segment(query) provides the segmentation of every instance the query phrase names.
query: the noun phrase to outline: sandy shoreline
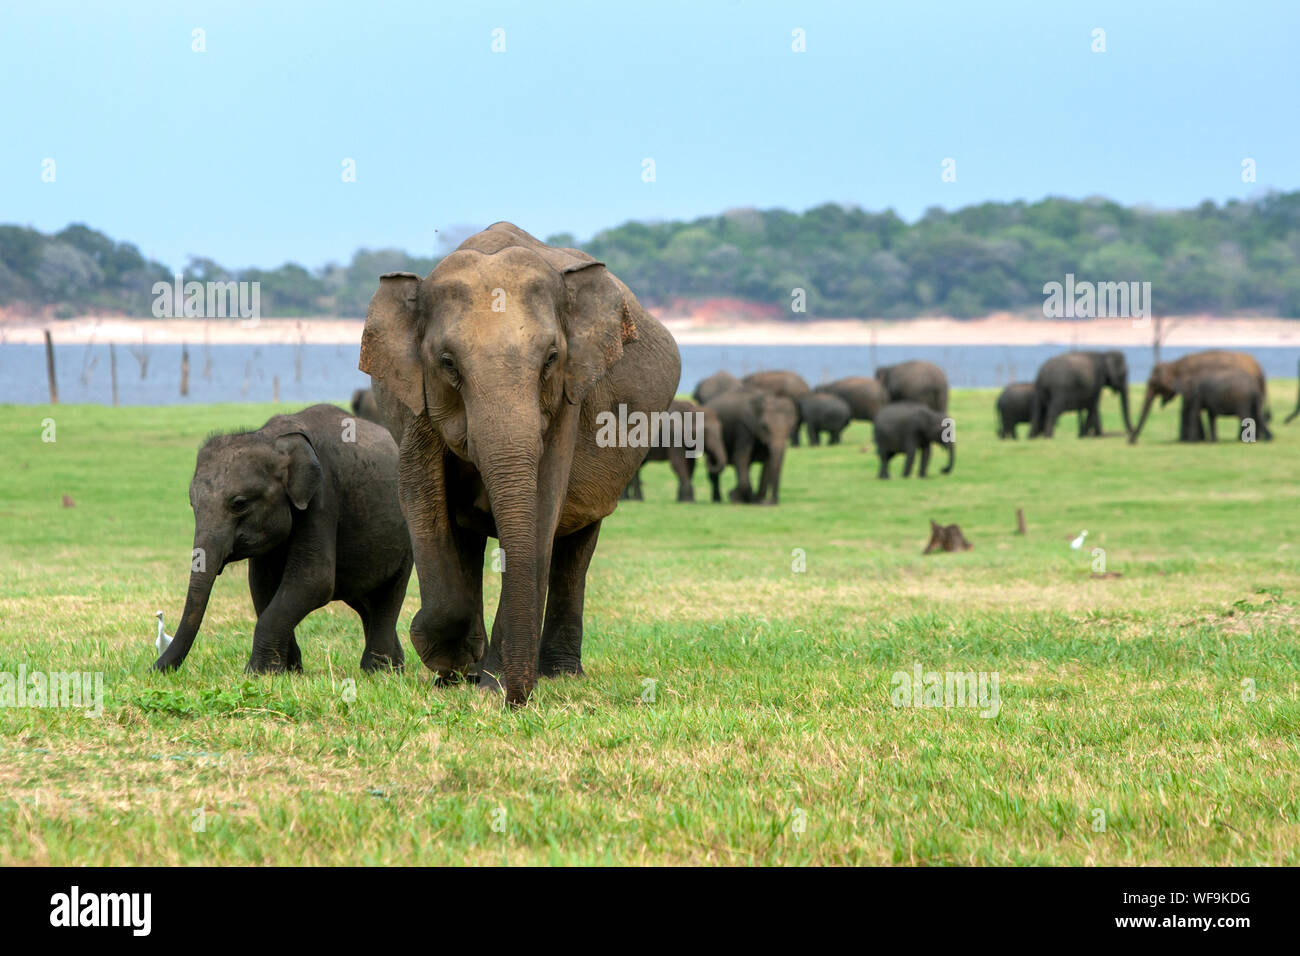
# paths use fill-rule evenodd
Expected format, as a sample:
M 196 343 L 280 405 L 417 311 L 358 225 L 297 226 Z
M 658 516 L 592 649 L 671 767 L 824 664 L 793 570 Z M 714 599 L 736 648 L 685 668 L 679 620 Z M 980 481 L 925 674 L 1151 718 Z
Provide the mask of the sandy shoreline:
M 681 345 L 989 345 L 1142 346 L 1152 342 L 1153 323 L 1137 324 L 1129 319 L 1062 321 L 1000 315 L 974 320 L 931 318 L 908 320 L 821 320 L 798 323 L 763 321 L 700 321 L 686 316 L 662 319 Z M 79 319 L 0 323 L 0 343 L 41 344 L 47 327 L 56 343 L 178 344 L 359 345 L 363 323 L 361 319 L 318 318 L 304 319 L 263 319 L 255 323 L 227 320 L 149 320 L 87 317 Z M 1300 347 L 1300 319 L 1185 317 L 1165 317 L 1164 345 L 1196 347 Z

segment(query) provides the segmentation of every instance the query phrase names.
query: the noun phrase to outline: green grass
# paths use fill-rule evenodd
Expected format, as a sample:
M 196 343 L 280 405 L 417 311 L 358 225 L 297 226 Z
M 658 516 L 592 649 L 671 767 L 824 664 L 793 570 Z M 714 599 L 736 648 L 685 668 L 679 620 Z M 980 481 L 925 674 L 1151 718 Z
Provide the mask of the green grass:
M 155 608 L 174 626 L 183 601 L 192 530 L 186 491 L 198 442 L 211 429 L 258 425 L 281 407 L 238 405 L 183 408 L 5 407 L 0 415 L 0 670 L 103 672 L 105 707 L 98 719 L 70 709 L 0 708 L 0 864 L 319 863 L 1148 864 L 1300 863 L 1300 602 L 1300 425 L 1280 426 L 1273 444 L 1177 445 L 1174 407 L 1155 415 L 1137 448 L 1116 437 L 1078 441 L 1072 415 L 1052 442 L 997 442 L 990 391 L 957 391 L 952 399 L 960 446 L 953 475 L 878 482 L 868 426 L 855 423 L 842 446 L 792 450 L 777 509 L 709 504 L 702 476 L 695 505 L 677 505 L 666 465 L 646 467 L 646 503 L 624 503 L 605 524 L 587 588 L 586 679 L 544 682 L 530 707 L 515 714 L 473 688 L 435 689 L 412 651 L 401 676 L 364 676 L 358 619 L 340 604 L 313 614 L 298 631 L 307 673 L 271 679 L 243 675 L 254 621 L 242 564 L 222 575 L 194 651 L 178 675 L 152 675 Z M 893 708 L 890 675 L 919 663 L 928 671 L 998 672 L 1001 710 L 992 720 L 969 708 Z M 922 557 L 930 519 L 959 523 L 975 550 Z M 1276 382 L 1271 406 L 1289 409 L 1296 385 Z M 403 641 L 418 603 L 414 577 L 400 628 Z M 1092 547 L 1103 547 L 1109 578 L 1092 575 Z M 56 419 L 57 442 L 40 441 L 44 418 Z M 1072 552 L 1067 542 L 1086 527 L 1087 548 Z M 1015 509 L 1024 508 L 1029 534 L 1016 535 Z M 1103 421 L 1115 429 L 1118 405 L 1108 398 Z M 487 573 L 489 615 L 495 606 L 497 576 Z M 806 554 L 806 572 L 792 572 L 794 548 Z

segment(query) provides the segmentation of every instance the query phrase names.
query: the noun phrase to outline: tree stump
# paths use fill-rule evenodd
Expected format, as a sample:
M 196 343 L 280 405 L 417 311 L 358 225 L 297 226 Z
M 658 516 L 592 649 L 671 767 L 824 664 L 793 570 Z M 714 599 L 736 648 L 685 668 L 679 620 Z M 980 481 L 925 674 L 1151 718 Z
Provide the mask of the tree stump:
M 931 518 L 931 538 L 923 553 L 929 554 L 935 551 L 949 552 L 972 549 L 974 547 L 965 538 L 957 524 L 940 526 Z

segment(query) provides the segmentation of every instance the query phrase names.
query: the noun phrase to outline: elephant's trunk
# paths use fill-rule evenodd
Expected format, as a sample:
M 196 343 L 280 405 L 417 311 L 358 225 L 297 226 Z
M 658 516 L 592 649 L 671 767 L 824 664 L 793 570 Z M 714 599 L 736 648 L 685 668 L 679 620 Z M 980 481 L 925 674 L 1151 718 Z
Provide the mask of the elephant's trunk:
M 1298 416 L 1300 416 L 1300 394 L 1298 394 L 1296 407 L 1288 416 L 1284 421 L 1284 424 L 1288 424 Z M 1300 363 L 1298 363 L 1298 375 L 1300 375 Z
M 175 670 L 184 662 L 196 638 L 204 616 L 213 585 L 224 564 L 225 549 L 218 550 L 196 539 L 195 546 L 197 554 L 190 575 L 186 598 L 181 619 L 171 643 L 155 662 L 153 668 L 160 671 Z
M 951 473 L 955 464 L 955 441 L 947 443 L 946 447 L 948 452 L 948 463 L 942 470 L 943 474 Z
M 474 444 L 487 451 L 478 463 L 488 496 L 504 560 L 500 602 L 493 630 L 501 636 L 499 652 L 507 703 L 512 706 L 523 706 L 536 685 L 540 642 L 541 582 L 539 576 L 538 533 L 539 512 L 538 475 L 541 450 L 540 433 L 523 434 L 511 422 L 511 416 L 501 416 L 506 425 Z
M 1133 431 L 1130 417 L 1129 400 L 1129 392 L 1127 379 L 1125 379 L 1118 390 L 1125 430 L 1127 434 L 1132 435 Z
M 1155 390 L 1148 384 L 1145 394 L 1142 409 L 1136 427 L 1130 430 L 1129 439 L 1129 443 L 1135 443 L 1137 440 L 1144 426 L 1156 396 Z M 1127 417 L 1127 399 L 1126 396 L 1122 398 L 1126 411 Z

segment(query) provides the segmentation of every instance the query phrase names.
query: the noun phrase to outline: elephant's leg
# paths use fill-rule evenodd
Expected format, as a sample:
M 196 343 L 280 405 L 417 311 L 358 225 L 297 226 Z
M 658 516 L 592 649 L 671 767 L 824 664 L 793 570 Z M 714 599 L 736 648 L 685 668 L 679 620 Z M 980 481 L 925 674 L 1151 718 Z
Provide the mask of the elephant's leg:
M 248 559 L 248 580 L 253 606 L 259 619 L 274 598 L 281 584 L 288 548 L 282 547 L 268 554 Z M 300 648 L 297 643 L 295 631 L 291 629 L 285 653 L 284 670 L 302 671 L 302 657 Z
M 717 472 L 710 472 L 709 477 L 711 488 L 711 500 L 715 503 L 721 503 L 722 497 L 720 488 L 721 478 L 721 471 Z
M 364 611 L 359 610 L 363 623 L 365 644 L 360 667 L 367 672 L 384 669 L 401 670 L 404 663 L 404 654 L 397 633 L 397 623 L 406 593 L 409 574 L 409 568 L 399 573 L 366 596 L 363 603 Z
M 890 459 L 892 454 L 882 450 L 879 451 L 880 465 L 878 476 L 881 479 L 889 479 L 890 475 L 888 469 Z
M 731 502 L 748 502 L 752 500 L 753 494 L 750 478 L 751 457 L 753 452 L 752 442 L 739 442 L 733 455 L 732 461 L 737 478 L 737 486 L 729 495 Z
M 304 566 L 305 561 L 287 563 L 280 586 L 259 615 L 254 629 L 253 646 L 246 670 L 251 673 L 266 673 L 301 669 L 301 655 L 294 633 L 297 624 L 310 613 L 328 603 L 333 592 L 332 569 L 326 574 L 323 569 Z
M 677 497 L 677 502 L 690 502 L 694 500 L 693 487 L 691 476 L 695 459 L 686 459 L 685 449 L 679 448 L 672 448 L 669 452 L 669 463 L 679 482 Z
M 904 446 L 905 460 L 903 471 L 903 477 L 910 477 L 916 453 L 916 439 L 909 437 Z
M 1041 433 L 1043 437 L 1050 438 L 1054 437 L 1054 431 L 1057 419 L 1063 412 L 1063 404 L 1056 400 L 1052 400 L 1044 412 Z
M 1209 441 L 1217 443 L 1217 419 L 1214 410 L 1210 408 L 1207 412 L 1208 435 Z
M 597 521 L 587 527 L 556 541 L 553 549 L 547 602 L 541 639 L 539 674 L 544 677 L 554 677 L 566 674 L 577 676 L 583 675 L 581 660 L 585 582 L 589 564 L 595 549 L 601 522 Z
M 922 443 L 920 447 L 919 478 L 926 478 L 931 454 L 931 445 L 928 441 Z
M 811 446 L 820 446 L 820 433 L 818 428 L 811 420 L 807 424 L 808 439 Z
M 842 434 L 847 425 L 837 430 L 832 432 L 829 441 L 830 445 L 837 445 L 841 443 Z

